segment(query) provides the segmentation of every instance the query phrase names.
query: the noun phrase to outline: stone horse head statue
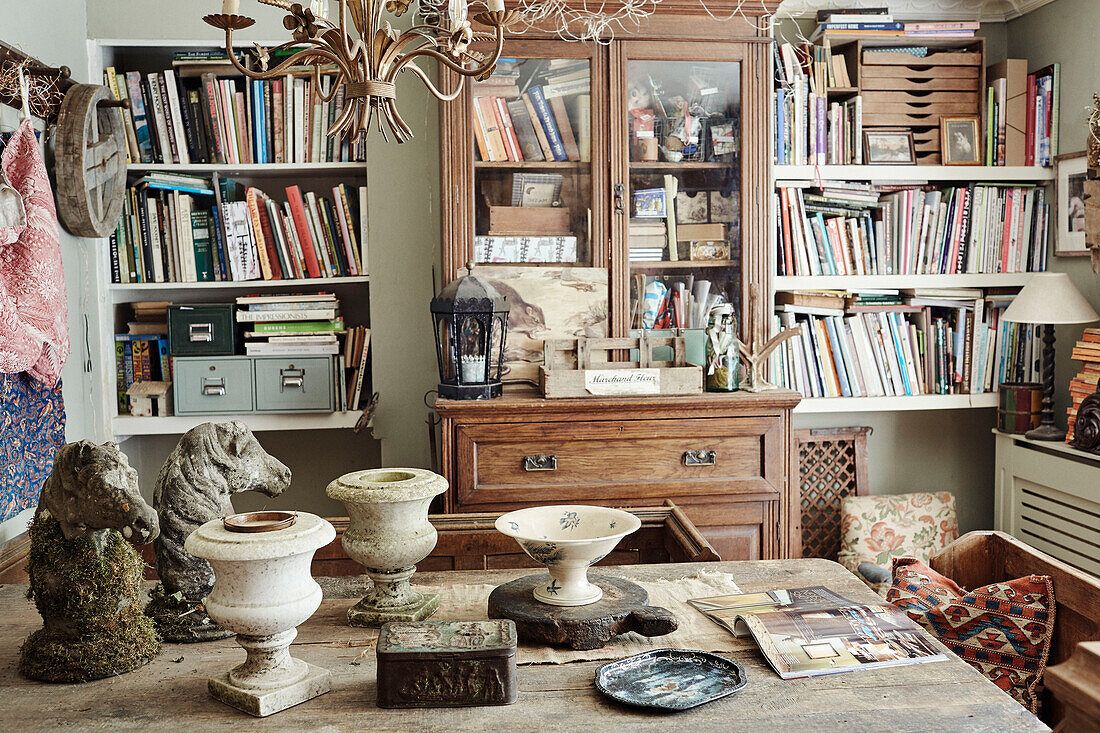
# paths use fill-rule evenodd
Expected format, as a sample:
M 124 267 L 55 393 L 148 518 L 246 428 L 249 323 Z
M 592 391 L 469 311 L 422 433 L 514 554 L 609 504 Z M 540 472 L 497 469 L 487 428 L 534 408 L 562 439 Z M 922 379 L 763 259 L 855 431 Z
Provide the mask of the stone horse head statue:
M 161 469 L 153 490 L 153 504 L 159 514 L 161 533 L 154 545 L 158 573 L 167 594 L 179 592 L 188 600 L 199 601 L 213 589 L 214 574 L 207 560 L 193 557 L 183 549 L 188 535 L 204 523 L 234 513 L 230 497 L 239 492 L 255 490 L 272 497 L 278 496 L 290 486 L 291 472 L 286 466 L 265 452 L 246 425 L 238 421 L 223 423 L 205 423 L 195 427 L 184 435 Z
M 158 518 L 156 512 L 140 497 L 137 473 L 129 464 L 117 443 L 109 442 L 99 446 L 87 440 L 64 445 L 56 455 L 52 472 L 44 483 L 37 513 L 45 511 L 58 522 L 65 539 L 69 540 L 105 529 L 117 529 L 130 544 L 144 545 L 158 536 Z

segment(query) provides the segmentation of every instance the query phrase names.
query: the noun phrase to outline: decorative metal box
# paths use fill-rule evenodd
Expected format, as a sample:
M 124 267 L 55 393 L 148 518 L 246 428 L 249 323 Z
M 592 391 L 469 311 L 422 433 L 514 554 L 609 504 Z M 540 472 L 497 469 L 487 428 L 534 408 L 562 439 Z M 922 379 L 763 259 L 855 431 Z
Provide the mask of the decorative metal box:
M 495 619 L 474 621 L 442 621 L 392 622 L 382 625 L 377 644 L 377 676 L 378 706 L 386 708 L 458 707 L 513 704 L 517 698 L 516 650 L 517 638 L 515 623 L 510 620 Z

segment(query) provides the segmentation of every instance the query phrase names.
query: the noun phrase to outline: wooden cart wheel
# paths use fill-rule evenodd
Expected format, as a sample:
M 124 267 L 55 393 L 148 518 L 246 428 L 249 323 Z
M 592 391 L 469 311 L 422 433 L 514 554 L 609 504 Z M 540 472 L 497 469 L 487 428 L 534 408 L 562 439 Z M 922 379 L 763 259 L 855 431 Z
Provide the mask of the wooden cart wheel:
M 121 108 L 99 106 L 99 102 L 114 100 L 108 88 L 99 85 L 79 84 L 68 89 L 60 108 L 55 145 L 58 214 L 62 223 L 71 234 L 83 237 L 105 237 L 114 231 L 122 211 L 126 180 L 126 142 L 123 116 Z

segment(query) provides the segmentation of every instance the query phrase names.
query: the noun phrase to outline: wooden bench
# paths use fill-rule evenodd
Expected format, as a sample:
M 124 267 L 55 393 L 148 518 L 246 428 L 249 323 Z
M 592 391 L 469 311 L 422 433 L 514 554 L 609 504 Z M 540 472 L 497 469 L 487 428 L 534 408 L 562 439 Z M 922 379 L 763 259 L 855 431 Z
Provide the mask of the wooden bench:
M 994 531 L 978 531 L 968 533 L 946 547 L 931 559 L 931 568 L 967 589 L 1033 574 L 1051 576 L 1053 583 L 1056 603 L 1054 637 L 1047 665 L 1049 667 L 1063 663 L 1071 657 L 1080 642 L 1100 640 L 1100 579 L 1052 557 L 1005 533 Z M 1041 718 L 1052 727 L 1065 717 L 1065 706 L 1048 689 L 1043 692 Z

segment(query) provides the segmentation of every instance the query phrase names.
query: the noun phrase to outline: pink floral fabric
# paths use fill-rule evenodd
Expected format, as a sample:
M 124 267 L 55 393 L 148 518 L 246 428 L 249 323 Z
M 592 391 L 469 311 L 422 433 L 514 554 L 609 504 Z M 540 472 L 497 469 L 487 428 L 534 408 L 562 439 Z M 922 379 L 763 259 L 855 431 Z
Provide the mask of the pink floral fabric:
M 947 492 L 854 497 L 846 497 L 841 504 L 841 549 L 837 560 L 856 575 L 860 562 L 870 562 L 889 571 L 893 558 L 903 556 L 916 557 L 925 563 L 936 553 L 959 536 L 954 495 Z M 884 596 L 889 586 L 887 582 L 869 585 Z
M 26 213 L 26 225 L 0 228 L 0 373 L 27 372 L 50 387 L 56 385 L 70 349 L 67 328 L 67 305 L 54 200 L 41 150 L 30 120 L 24 120 L 4 149 L 0 160 L 5 178 L 22 198 Z

